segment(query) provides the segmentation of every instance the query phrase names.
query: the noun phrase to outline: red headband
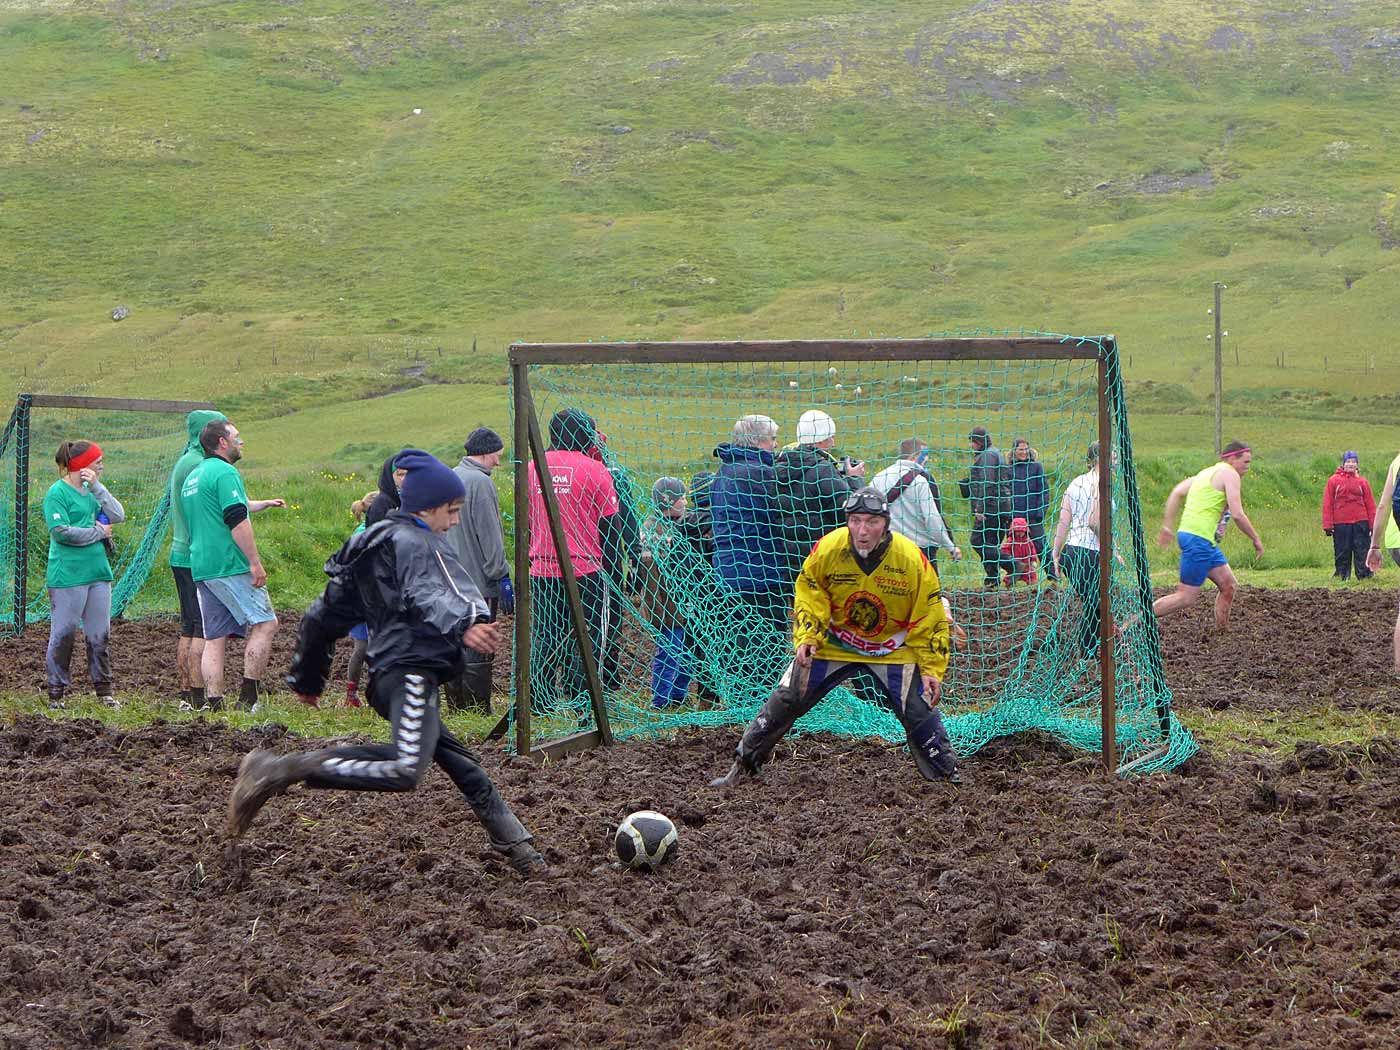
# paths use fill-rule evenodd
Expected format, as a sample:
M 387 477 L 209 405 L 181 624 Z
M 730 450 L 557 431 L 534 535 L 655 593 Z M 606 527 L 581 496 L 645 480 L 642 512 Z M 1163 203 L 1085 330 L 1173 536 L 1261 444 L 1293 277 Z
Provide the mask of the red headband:
M 1232 458 L 1252 451 L 1247 445 L 1246 447 L 1222 453 L 1222 459 L 1227 458 Z
M 92 443 L 86 450 L 70 459 L 67 468 L 70 473 L 90 466 L 103 456 L 103 452 L 99 445 Z

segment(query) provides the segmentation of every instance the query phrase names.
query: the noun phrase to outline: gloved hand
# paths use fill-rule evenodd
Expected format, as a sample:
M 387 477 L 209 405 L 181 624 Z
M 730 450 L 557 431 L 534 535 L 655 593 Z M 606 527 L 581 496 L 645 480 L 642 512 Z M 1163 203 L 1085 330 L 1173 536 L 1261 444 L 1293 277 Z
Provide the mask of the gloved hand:
M 507 574 L 498 581 L 500 596 L 499 608 L 501 612 L 513 616 L 515 612 L 515 598 L 511 577 Z

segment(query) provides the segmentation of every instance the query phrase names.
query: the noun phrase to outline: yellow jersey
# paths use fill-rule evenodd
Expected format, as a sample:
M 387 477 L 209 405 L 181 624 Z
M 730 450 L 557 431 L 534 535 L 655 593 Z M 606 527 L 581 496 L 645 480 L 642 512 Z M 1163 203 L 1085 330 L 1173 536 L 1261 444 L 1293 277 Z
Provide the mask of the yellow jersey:
M 824 536 L 807 556 L 795 586 L 794 645 L 815 644 L 817 658 L 887 664 L 917 664 L 921 673 L 942 678 L 949 663 L 949 626 L 937 573 L 917 546 L 903 535 L 891 532 L 889 545 L 874 565 L 859 558 L 852 546 L 848 529 L 843 527 Z
M 1396 521 L 1396 516 L 1392 514 L 1385 531 L 1382 545 L 1387 549 L 1393 549 L 1400 548 L 1400 521 Z M 1387 480 L 1395 479 L 1397 487 L 1400 487 L 1400 455 L 1397 456 L 1388 469 Z

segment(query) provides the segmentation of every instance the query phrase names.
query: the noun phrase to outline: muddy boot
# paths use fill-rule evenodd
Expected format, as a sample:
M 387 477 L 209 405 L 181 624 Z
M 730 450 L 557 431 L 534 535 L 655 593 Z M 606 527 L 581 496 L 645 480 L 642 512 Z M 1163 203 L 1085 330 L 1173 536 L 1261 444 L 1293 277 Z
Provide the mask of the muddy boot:
M 546 860 L 533 846 L 530 841 L 527 840 L 510 845 L 503 853 L 515 872 L 525 878 L 548 873 L 549 869 Z
M 724 775 L 710 781 L 709 786 L 713 788 L 724 788 L 733 787 L 750 780 L 756 779 L 758 775 L 756 770 L 752 769 L 742 758 L 736 758 L 729 771 Z
M 917 768 L 925 779 L 934 782 L 944 781 L 957 785 L 963 783 L 955 763 L 943 756 L 937 761 L 929 757 L 927 753 L 910 739 L 909 747 Z
M 229 837 L 236 839 L 244 833 L 265 803 L 314 771 L 320 760 L 318 753 L 280 757 L 270 751 L 251 751 L 241 763 L 236 781 L 230 794 L 228 824 Z

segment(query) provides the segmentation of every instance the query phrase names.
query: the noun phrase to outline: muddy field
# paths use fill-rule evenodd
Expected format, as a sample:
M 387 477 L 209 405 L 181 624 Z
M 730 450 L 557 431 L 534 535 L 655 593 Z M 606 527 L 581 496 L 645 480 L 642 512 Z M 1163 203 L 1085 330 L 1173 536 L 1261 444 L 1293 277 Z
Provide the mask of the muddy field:
M 1168 677 L 1178 707 L 1238 708 L 1265 711 L 1328 707 L 1400 712 L 1400 691 L 1390 680 L 1390 628 L 1395 618 L 1396 594 L 1392 589 L 1279 591 L 1246 588 L 1236 600 L 1231 635 L 1216 636 L 1209 600 L 1163 624 L 1163 648 Z M 178 690 L 174 668 L 175 622 L 149 619 L 114 623 L 112 649 L 117 689 L 172 697 Z M 43 693 L 46 625 L 39 625 L 20 638 L 0 641 L 0 693 Z M 970 628 L 978 653 L 973 666 L 953 673 L 973 677 L 1005 664 L 1005 647 L 981 637 L 997 633 L 993 616 L 989 632 L 979 632 L 976 610 L 959 606 L 959 618 Z M 300 617 L 283 611 L 266 682 L 275 688 L 290 661 Z M 242 642 L 232 639 L 228 650 L 226 691 L 236 692 Z M 338 681 L 348 661 L 349 641 L 341 642 L 327 695 L 340 696 Z M 508 644 L 496 662 L 497 695 L 508 694 L 510 669 Z M 88 690 L 85 657 L 79 641 L 71 668 L 76 690 Z M 649 651 L 648 644 L 630 635 L 626 643 L 632 651 Z M 634 672 L 645 676 L 645 661 Z M 623 629 L 636 634 L 629 621 Z M 501 619 L 508 633 L 511 620 Z
M 993 744 L 967 762 L 962 789 L 923 783 L 899 749 L 813 737 L 783 745 L 761 784 L 715 793 L 701 785 L 726 765 L 734 733 L 690 733 L 673 743 L 633 743 L 539 767 L 484 749 L 483 759 L 554 865 L 552 878 L 520 882 L 497 858 L 446 779 L 434 772 L 413 796 L 298 793 L 272 801 L 237 852 L 220 835 L 229 783 L 245 749 L 309 744 L 199 721 L 123 732 L 95 724 L 24 718 L 0 728 L 0 764 L 13 787 L 0 822 L 0 1047 L 774 1047 L 1395 1047 L 1400 1041 L 1400 740 L 1258 758 L 1198 756 L 1176 773 L 1121 784 L 1098 773 L 1093 760 L 1032 736 Z M 1232 640 L 1203 642 L 1200 617 L 1167 625 L 1168 668 L 1184 705 L 1229 698 L 1250 708 L 1397 703 L 1393 688 L 1360 681 L 1383 670 L 1394 594 L 1278 595 L 1247 593 Z M 622 872 L 611 863 L 609 832 L 619 816 L 642 806 L 666 810 L 681 825 L 682 855 L 654 877 Z M 1191 668 L 1191 653 L 1219 656 L 1227 644 L 1242 670 L 1213 685 Z M 5 675 L 30 643 L 3 643 Z

